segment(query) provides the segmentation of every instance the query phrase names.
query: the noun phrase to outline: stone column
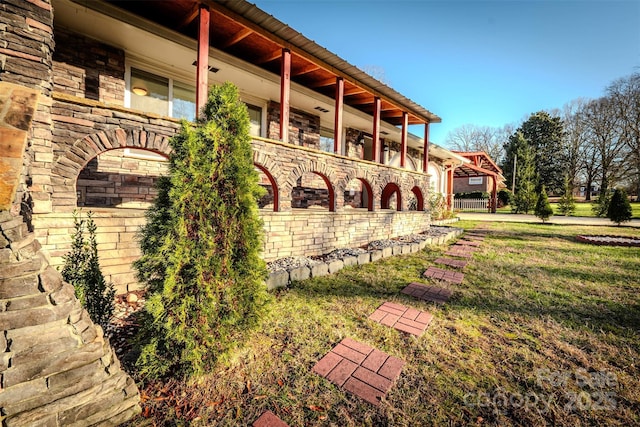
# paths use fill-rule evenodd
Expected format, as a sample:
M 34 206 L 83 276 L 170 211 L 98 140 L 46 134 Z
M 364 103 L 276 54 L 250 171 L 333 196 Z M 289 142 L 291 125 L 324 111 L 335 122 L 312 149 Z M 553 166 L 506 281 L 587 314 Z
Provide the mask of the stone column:
M 74 295 L 74 290 L 48 262 L 34 233 L 31 215 L 34 211 L 51 212 L 49 178 L 52 160 L 51 141 L 51 72 L 53 41 L 53 23 L 52 8 L 48 0 L 4 0 L 0 7 L 0 418 L 3 426 L 50 425 L 115 425 L 125 422 L 140 411 L 138 390 L 132 379 L 124 372 L 101 328 L 93 323 Z

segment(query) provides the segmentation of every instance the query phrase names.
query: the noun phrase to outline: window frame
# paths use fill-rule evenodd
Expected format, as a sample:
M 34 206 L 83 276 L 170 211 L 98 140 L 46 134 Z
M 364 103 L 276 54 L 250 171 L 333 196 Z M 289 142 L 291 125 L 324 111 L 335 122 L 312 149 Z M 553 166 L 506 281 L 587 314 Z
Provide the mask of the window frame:
M 124 107 L 132 109 L 131 103 L 132 99 L 131 94 L 132 93 L 131 82 L 132 68 L 167 79 L 168 81 L 168 91 L 167 110 L 164 116 L 165 117 L 180 119 L 180 117 L 172 117 L 173 109 L 174 82 L 176 82 L 183 86 L 191 87 L 191 84 L 180 78 L 176 79 L 175 76 L 160 69 L 141 62 L 128 60 L 129 61 L 125 61 L 125 86 Z M 195 120 L 197 113 L 196 108 L 193 115 Z M 195 94 L 195 86 L 193 86 L 194 92 Z

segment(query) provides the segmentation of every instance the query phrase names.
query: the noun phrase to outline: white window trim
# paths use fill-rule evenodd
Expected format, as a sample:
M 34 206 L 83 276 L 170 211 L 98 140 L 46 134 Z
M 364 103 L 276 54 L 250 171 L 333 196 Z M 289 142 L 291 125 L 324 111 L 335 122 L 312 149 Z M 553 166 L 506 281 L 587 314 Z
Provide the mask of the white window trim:
M 266 100 L 241 92 L 240 95 L 240 99 L 247 104 L 250 104 L 256 107 L 261 108 L 261 131 L 259 137 L 265 138 L 267 134 L 267 128 L 268 103 Z
M 192 84 L 181 79 L 175 79 L 173 75 L 165 71 L 161 68 L 152 66 L 145 62 L 128 59 L 125 62 L 125 89 L 124 104 L 125 108 L 131 108 L 131 69 L 134 68 L 139 69 L 146 72 L 151 73 L 168 80 L 168 108 L 166 112 L 166 117 L 172 117 L 173 107 L 173 86 L 175 81 L 188 86 L 192 86 Z

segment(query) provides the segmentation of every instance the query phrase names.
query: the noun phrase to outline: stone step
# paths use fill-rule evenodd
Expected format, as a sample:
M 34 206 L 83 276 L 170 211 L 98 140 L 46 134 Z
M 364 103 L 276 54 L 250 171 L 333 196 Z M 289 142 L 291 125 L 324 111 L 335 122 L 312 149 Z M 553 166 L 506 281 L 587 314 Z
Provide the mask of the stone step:
M 437 258 L 434 262 L 436 263 L 445 265 L 450 266 L 455 268 L 459 268 L 463 269 L 468 263 L 468 261 L 458 259 L 444 258 Z
M 422 274 L 426 278 L 431 278 L 459 284 L 463 282 L 464 274 L 456 271 L 447 270 L 432 266 L 431 266 Z
M 421 283 L 413 282 L 403 289 L 401 292 L 419 299 L 440 304 L 447 302 L 452 295 L 452 291 L 448 289 L 439 287 L 426 285 Z
M 412 334 L 418 336 L 422 335 L 433 318 L 431 313 L 422 311 L 391 302 L 385 302 L 369 316 L 369 319 L 381 324 L 394 328 L 400 331 Z
M 340 387 L 370 403 L 377 405 L 390 389 L 402 370 L 404 361 L 349 338 L 345 338 L 312 367 L 312 371 Z
M 251 425 L 254 427 L 290 427 L 278 417 L 271 411 L 267 410 Z

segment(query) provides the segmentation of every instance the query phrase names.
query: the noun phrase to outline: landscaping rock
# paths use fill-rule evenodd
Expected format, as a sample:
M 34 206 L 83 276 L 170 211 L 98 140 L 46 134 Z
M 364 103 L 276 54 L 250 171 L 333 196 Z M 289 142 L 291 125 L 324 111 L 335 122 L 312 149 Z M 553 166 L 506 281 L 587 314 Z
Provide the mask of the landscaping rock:
M 324 276 L 329 274 L 329 268 L 327 264 L 325 263 L 320 263 L 312 266 L 311 267 L 311 277 L 319 277 Z
M 371 254 L 368 252 L 366 252 L 359 255 L 358 255 L 357 259 L 358 265 L 361 265 L 369 263 L 371 259 Z
M 329 273 L 332 274 L 340 270 L 344 267 L 344 264 L 342 260 L 337 260 L 330 262 L 328 265 Z
M 348 256 L 344 257 L 342 261 L 343 261 L 345 267 L 355 265 L 359 264 L 358 263 L 358 258 L 354 256 Z
M 371 262 L 374 262 L 379 260 L 383 258 L 383 250 L 374 250 L 370 252 L 370 258 Z
M 270 273 L 269 277 L 266 282 L 268 290 L 271 290 L 288 286 L 289 280 L 289 272 L 282 270 Z
M 289 273 L 290 279 L 292 282 L 296 281 L 300 281 L 308 279 L 310 276 L 310 271 L 309 267 L 305 266 L 304 266 L 292 269 Z

